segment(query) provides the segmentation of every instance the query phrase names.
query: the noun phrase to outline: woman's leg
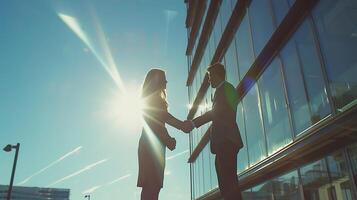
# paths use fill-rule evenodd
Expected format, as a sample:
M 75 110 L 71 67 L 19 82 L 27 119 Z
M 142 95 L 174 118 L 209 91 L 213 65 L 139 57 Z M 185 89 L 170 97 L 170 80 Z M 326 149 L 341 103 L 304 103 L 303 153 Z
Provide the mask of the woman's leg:
M 161 188 L 154 188 L 153 191 L 153 200 L 158 200 L 159 196 L 159 191 L 160 193 Z
M 141 196 L 141 200 L 158 200 L 160 190 L 162 189 L 160 188 L 144 187 L 142 189 Z
M 149 188 L 145 187 L 142 187 L 141 196 L 141 200 L 151 200 L 151 198 L 150 193 L 151 193 Z

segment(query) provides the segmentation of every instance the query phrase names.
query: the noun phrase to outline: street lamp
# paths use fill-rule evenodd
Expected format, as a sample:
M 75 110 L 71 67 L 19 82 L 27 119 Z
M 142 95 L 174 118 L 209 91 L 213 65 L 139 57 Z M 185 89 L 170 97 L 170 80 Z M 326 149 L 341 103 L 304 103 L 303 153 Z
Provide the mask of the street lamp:
M 20 147 L 20 143 L 15 144 L 17 145 L 13 145 L 9 144 L 7 145 L 2 149 L 6 152 L 11 152 L 12 149 L 16 149 L 14 160 L 12 171 L 10 183 L 8 191 L 7 200 L 10 200 L 11 198 L 11 196 L 13 184 L 15 173 L 17 161 L 19 149 Z
M 89 198 L 87 199 L 90 200 L 90 195 L 85 195 L 84 199 L 85 198 Z

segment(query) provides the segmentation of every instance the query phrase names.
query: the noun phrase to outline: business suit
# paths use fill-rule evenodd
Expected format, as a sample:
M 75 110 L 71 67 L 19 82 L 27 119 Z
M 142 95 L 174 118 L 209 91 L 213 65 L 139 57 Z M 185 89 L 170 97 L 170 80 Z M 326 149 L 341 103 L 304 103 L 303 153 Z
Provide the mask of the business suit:
M 211 145 L 210 143 L 211 152 L 216 155 L 215 163 L 219 186 L 221 193 L 225 200 L 234 200 L 241 199 L 239 188 L 237 173 L 237 155 L 240 148 L 244 147 L 236 121 L 236 117 L 238 98 L 235 88 L 229 83 L 223 80 L 217 87 L 214 95 L 212 109 L 201 116 L 197 117 L 193 121 L 195 128 L 212 121 L 212 124 L 210 130 L 210 137 Z

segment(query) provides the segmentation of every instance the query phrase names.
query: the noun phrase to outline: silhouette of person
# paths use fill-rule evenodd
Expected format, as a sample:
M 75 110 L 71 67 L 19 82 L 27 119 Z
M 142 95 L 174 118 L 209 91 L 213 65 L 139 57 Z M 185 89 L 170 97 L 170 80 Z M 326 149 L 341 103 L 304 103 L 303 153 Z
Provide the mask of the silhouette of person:
M 211 152 L 216 155 L 215 158 L 215 164 L 219 187 L 221 194 L 225 200 L 242 200 L 237 173 L 237 155 L 239 151 L 243 146 L 243 145 L 238 126 L 236 122 L 236 116 L 238 101 L 238 96 L 236 90 L 229 82 L 225 81 L 225 71 L 224 66 L 220 63 L 215 63 L 207 69 L 211 86 L 211 87 L 216 89 L 213 100 L 212 109 L 204 114 L 192 120 L 191 127 L 199 127 L 204 124 L 212 121 L 210 132 L 210 144 Z M 187 122 L 185 125 L 188 126 Z
M 164 70 L 159 69 L 151 69 L 147 74 L 142 87 L 142 97 L 145 103 L 145 107 L 143 109 L 143 116 L 145 123 L 139 142 L 138 154 L 139 172 L 137 183 L 137 187 L 142 187 L 141 200 L 158 200 L 160 190 L 163 186 L 163 182 L 165 165 L 165 159 L 166 147 L 168 147 L 171 151 L 175 149 L 176 145 L 176 140 L 169 135 L 165 125 L 166 123 L 176 128 L 187 132 L 187 124 L 184 128 L 184 122 L 177 119 L 168 112 L 168 104 L 166 98 L 166 85 L 167 83 Z

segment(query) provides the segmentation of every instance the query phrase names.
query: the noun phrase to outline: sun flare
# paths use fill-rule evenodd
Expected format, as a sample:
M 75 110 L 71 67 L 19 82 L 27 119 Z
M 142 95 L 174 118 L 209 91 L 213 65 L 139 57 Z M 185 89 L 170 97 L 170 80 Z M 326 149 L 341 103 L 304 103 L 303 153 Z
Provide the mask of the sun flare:
M 114 122 L 113 122 L 117 128 L 123 130 L 138 131 L 138 129 L 142 128 L 143 124 L 142 116 L 143 114 L 143 109 L 145 106 L 144 102 L 141 98 L 139 86 L 134 87 L 129 87 L 126 91 L 122 92 L 117 92 L 111 98 L 106 110 L 108 111 L 107 114 Z
M 118 107 L 118 111 L 123 114 L 121 119 L 130 122 L 136 122 L 141 120 L 142 115 L 142 111 L 144 107 L 144 103 L 140 97 L 140 94 L 137 92 L 127 92 L 125 93 L 119 97 Z

